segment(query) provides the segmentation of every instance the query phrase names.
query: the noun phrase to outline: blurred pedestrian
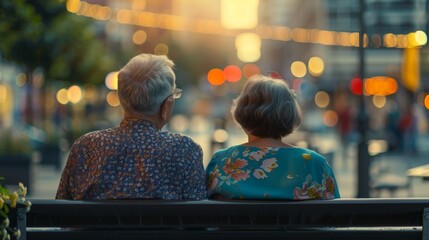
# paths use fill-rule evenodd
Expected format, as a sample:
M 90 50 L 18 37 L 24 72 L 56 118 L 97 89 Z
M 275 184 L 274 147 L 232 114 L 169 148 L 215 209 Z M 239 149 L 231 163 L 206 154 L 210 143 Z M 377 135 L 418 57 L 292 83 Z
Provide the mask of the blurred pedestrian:
M 331 199 L 340 197 L 338 187 L 332 170 L 324 157 L 312 150 L 296 147 L 281 140 L 292 132 L 301 124 L 301 113 L 294 92 L 290 89 L 285 81 L 264 76 L 254 76 L 248 82 L 239 96 L 234 102 L 232 109 L 232 114 L 248 136 L 248 141 L 240 145 L 233 146 L 216 152 L 209 163 L 206 170 L 209 198 L 224 199 L 281 199 L 294 200 L 317 199 Z
M 107 129 L 87 133 L 76 140 L 72 147 L 65 167 L 62 174 L 56 197 L 58 199 L 123 199 L 130 198 L 153 199 L 181 199 L 198 200 L 207 198 L 202 160 L 202 148 L 186 136 L 161 130 L 170 119 L 175 100 L 181 96 L 182 90 L 176 87 L 175 76 L 173 71 L 174 63 L 165 56 L 159 56 L 148 54 L 141 54 L 133 58 L 120 71 L 118 77 L 118 94 L 124 113 L 123 119 L 119 126 Z
M 353 139 L 353 129 L 354 131 L 353 122 L 354 115 L 353 112 L 353 107 L 350 102 L 350 98 L 346 94 L 348 93 L 342 89 L 338 91 L 335 97 L 334 107 L 338 115 L 338 124 L 336 125 L 339 136 L 340 143 L 339 145 L 342 158 L 343 166 L 347 168 L 349 156 L 348 154 L 349 152 L 349 146 Z
M 395 101 L 391 100 L 388 105 L 388 111 L 386 121 L 387 134 L 388 144 L 388 150 L 391 151 L 396 151 L 401 152 L 403 148 L 403 135 L 402 131 L 400 127 L 401 114 L 399 110 L 398 105 Z
M 403 142 L 402 149 L 404 153 L 408 154 L 415 155 L 418 153 L 417 148 L 418 123 L 418 119 L 415 113 L 414 113 L 416 106 L 415 108 L 414 104 L 410 103 L 408 107 L 405 110 L 399 122 L 399 126 L 403 136 Z

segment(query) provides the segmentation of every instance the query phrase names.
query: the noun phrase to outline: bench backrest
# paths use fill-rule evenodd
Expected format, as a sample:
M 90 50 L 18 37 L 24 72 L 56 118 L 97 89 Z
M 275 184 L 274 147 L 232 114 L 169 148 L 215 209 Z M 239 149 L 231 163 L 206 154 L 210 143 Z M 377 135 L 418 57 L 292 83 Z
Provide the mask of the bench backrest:
M 93 239 L 97 237 L 107 239 L 122 236 L 118 239 L 138 239 L 143 235 L 148 237 L 152 235 L 159 239 L 168 239 L 172 236 L 176 239 L 188 239 L 195 235 L 203 237 L 214 236 L 213 240 L 234 233 L 235 239 L 256 238 L 260 235 L 261 239 L 270 239 L 290 237 L 294 239 L 304 239 L 311 236 L 317 239 L 420 239 L 429 240 L 429 199 L 409 198 L 411 199 L 351 199 L 300 201 L 215 201 L 211 200 L 199 201 L 120 200 L 96 201 L 36 200 L 31 200 L 33 204 L 31 211 L 26 216 L 26 229 L 28 238 L 33 237 L 48 239 L 67 239 L 67 236 L 82 239 Z

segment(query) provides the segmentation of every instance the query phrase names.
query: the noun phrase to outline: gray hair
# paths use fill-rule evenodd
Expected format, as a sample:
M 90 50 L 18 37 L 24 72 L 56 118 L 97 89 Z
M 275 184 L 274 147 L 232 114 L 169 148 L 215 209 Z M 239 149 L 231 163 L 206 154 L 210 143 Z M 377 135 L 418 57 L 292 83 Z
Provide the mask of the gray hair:
M 302 119 L 300 109 L 294 93 L 289 87 L 287 83 L 283 80 L 260 75 L 257 75 L 250 78 L 238 98 L 234 100 L 232 108 L 232 114 L 236 122 L 244 129 L 255 136 L 262 137 L 278 138 L 287 136 L 291 133 L 301 124 Z
M 165 99 L 172 93 L 175 87 L 175 75 L 173 71 L 174 63 L 164 55 L 141 54 L 134 57 L 119 71 L 118 78 L 118 94 L 121 104 L 125 110 L 137 112 L 152 115 L 156 113 Z

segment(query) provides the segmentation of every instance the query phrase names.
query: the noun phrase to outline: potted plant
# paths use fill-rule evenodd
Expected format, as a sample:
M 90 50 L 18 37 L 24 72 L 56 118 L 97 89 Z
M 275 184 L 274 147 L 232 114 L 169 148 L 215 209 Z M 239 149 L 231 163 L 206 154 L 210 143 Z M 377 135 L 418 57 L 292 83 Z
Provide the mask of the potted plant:
M 16 213 L 17 213 L 16 209 L 19 204 L 21 204 L 26 207 L 27 213 L 30 209 L 31 205 L 30 201 L 26 200 L 27 188 L 20 182 L 18 186 L 18 189 L 12 192 L 2 185 L 1 182 L 4 178 L 0 177 L 0 239 L 4 240 L 15 239 L 19 239 L 21 235 L 20 230 L 16 226 L 16 221 L 12 221 L 17 219 Z

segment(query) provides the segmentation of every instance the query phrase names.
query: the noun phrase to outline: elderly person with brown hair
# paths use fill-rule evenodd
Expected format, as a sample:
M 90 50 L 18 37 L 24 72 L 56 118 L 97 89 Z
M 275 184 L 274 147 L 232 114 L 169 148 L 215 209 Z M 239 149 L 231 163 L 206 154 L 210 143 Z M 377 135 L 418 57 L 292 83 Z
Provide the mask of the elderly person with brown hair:
M 248 137 L 248 142 L 234 146 L 216 152 L 207 166 L 206 173 L 209 198 L 224 199 L 274 199 L 295 200 L 318 199 L 331 199 L 340 197 L 337 184 L 332 170 L 325 158 L 312 150 L 296 147 L 281 140 L 292 132 L 301 124 L 301 113 L 294 92 L 290 89 L 285 81 L 264 76 L 254 76 L 248 82 L 241 94 L 234 102 L 232 112 L 237 123 L 241 125 Z
M 56 197 L 58 199 L 126 199 L 130 198 L 149 199 L 179 199 L 198 200 L 207 198 L 202 160 L 202 148 L 187 136 L 160 130 L 170 119 L 175 100 L 181 96 L 182 90 L 176 87 L 175 76 L 173 71 L 174 63 L 165 56 L 160 56 L 148 54 L 141 54 L 133 58 L 120 71 L 118 77 L 118 93 L 120 102 L 124 112 L 124 117 L 119 126 L 111 128 L 88 133 L 79 138 L 72 146 L 67 162 L 62 174 Z

